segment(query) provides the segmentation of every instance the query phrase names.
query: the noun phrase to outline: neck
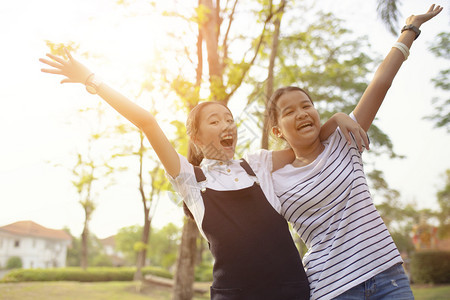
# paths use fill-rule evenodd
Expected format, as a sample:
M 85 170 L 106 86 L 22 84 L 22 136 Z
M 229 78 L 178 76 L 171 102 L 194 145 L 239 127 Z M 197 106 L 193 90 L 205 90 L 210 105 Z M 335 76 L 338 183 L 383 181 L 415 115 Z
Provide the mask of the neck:
M 296 167 L 300 167 L 305 166 L 313 162 L 320 154 L 324 149 L 325 148 L 323 144 L 319 141 L 319 142 L 314 144 L 314 146 L 305 148 L 299 147 L 293 149 L 293 150 L 295 154 L 296 158 L 292 164 L 292 165 Z

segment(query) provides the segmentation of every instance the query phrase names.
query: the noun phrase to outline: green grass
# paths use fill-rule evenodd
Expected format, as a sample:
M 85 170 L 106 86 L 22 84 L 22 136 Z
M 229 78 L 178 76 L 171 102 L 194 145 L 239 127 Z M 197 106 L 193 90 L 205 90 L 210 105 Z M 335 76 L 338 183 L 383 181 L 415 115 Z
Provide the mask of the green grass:
M 159 286 L 149 284 L 142 286 L 139 292 L 137 283 L 131 282 L 98 282 L 92 283 L 70 282 L 23 282 L 21 283 L 4 283 L 0 284 L 0 299 L 5 300 L 79 300 L 147 300 L 151 299 L 158 300 L 171 300 L 171 288 Z M 204 296 L 197 296 L 193 299 L 200 300 L 204 300 L 209 299 L 208 294 Z
M 145 284 L 138 292 L 139 286 L 135 282 L 98 282 L 92 283 L 70 282 L 24 282 L 22 283 L 4 283 L 0 284 L 0 299 L 5 300 L 85 300 L 167 300 L 171 300 L 171 289 L 167 287 L 159 286 L 151 284 Z M 450 285 L 430 286 L 421 285 L 412 287 L 416 300 L 445 300 L 449 299 L 450 291 Z M 194 300 L 204 300 L 209 299 L 209 295 L 195 295 Z
M 450 299 L 450 285 L 439 285 L 435 286 L 429 285 L 428 286 L 424 285 L 418 285 L 414 286 L 413 284 L 412 289 L 416 300 L 446 300 Z

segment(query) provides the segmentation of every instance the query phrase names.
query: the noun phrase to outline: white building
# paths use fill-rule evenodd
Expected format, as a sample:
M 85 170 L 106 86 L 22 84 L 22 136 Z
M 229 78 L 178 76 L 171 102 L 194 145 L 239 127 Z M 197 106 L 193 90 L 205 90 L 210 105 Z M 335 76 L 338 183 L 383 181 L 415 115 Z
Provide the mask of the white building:
M 66 266 L 67 247 L 71 244 L 71 236 L 66 232 L 62 230 L 49 229 L 31 221 L 21 221 L 0 227 L 0 269 L 5 268 L 9 258 L 14 257 L 20 257 L 22 261 L 22 268 L 41 268 L 64 267 Z

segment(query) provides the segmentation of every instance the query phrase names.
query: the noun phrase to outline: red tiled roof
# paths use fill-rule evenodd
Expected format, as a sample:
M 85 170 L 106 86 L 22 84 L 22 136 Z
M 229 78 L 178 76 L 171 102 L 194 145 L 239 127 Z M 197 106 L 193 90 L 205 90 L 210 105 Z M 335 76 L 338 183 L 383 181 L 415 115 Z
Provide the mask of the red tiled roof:
M 38 237 L 54 239 L 67 240 L 72 240 L 71 236 L 64 230 L 60 230 L 50 229 L 42 226 L 32 221 L 20 221 L 1 227 L 0 226 L 0 231 L 3 231 L 12 234 L 26 236 Z
M 113 235 L 114 236 L 110 236 L 106 238 L 102 239 L 99 240 L 102 245 L 106 246 L 106 245 L 114 247 L 115 245 L 115 236 Z

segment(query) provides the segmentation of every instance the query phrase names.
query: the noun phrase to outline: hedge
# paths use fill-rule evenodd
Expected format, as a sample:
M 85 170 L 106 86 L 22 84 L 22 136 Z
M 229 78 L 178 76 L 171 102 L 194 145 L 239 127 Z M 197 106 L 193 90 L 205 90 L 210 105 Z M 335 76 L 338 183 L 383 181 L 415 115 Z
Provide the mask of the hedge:
M 22 259 L 20 257 L 14 256 L 9 258 L 6 265 L 6 269 L 11 269 L 22 268 Z
M 411 261 L 411 275 L 413 283 L 425 283 L 442 284 L 446 284 L 450 283 L 450 252 L 438 251 L 429 251 L 425 252 L 417 252 L 412 256 Z
M 90 282 L 113 281 L 132 281 L 136 268 L 130 267 L 97 267 L 84 270 L 78 267 L 70 267 L 66 268 L 38 269 L 19 269 L 13 270 L 6 274 L 0 282 L 13 282 L 36 281 L 69 281 Z M 168 278 L 173 278 L 172 274 L 166 270 L 156 267 L 144 267 L 141 272 L 145 275 L 150 274 L 161 277 Z

